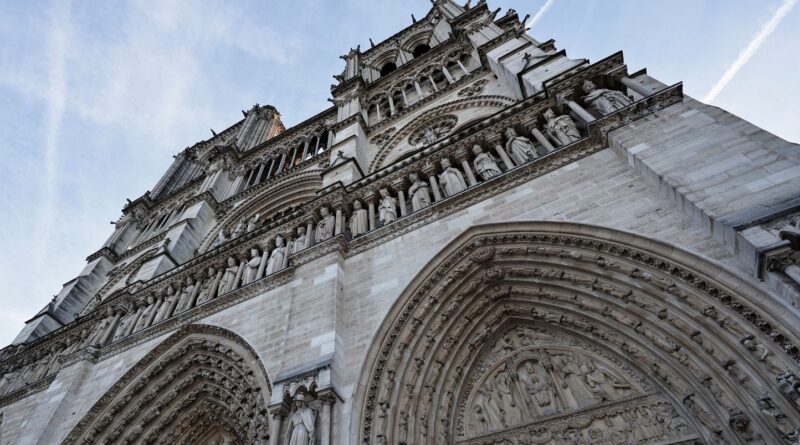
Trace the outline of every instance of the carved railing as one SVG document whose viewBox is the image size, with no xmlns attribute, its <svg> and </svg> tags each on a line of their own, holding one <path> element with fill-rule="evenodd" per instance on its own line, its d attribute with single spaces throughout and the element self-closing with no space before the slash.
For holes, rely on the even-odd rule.
<svg viewBox="0 0 800 445">
<path fill-rule="evenodd" d="M 22 389 L 29 395 L 36 383 L 53 375 L 64 365 L 84 358 L 103 359 L 142 342 L 272 289 L 290 281 L 296 268 L 334 251 L 352 256 L 457 211 L 606 148 L 607 132 L 683 100 L 681 84 L 665 89 L 612 113 L 583 123 L 577 139 L 565 144 L 547 131 L 544 113 L 550 109 L 567 109 L 565 103 L 577 96 L 576 86 L 590 75 L 596 76 L 608 67 L 589 67 L 577 78 L 560 81 L 549 90 L 512 106 L 431 146 L 426 147 L 410 157 L 348 186 L 333 187 L 324 195 L 304 205 L 297 210 L 237 238 L 145 283 L 133 283 L 121 293 L 105 301 L 84 317 L 12 353 L 7 348 L 0 366 L 0 406 L 10 403 Z M 531 137 L 516 142 L 532 150 L 529 158 L 520 157 L 509 134 L 503 135 L 508 128 Z M 484 176 L 476 166 L 480 155 L 488 155 L 499 173 Z M 440 186 L 440 178 L 452 176 L 454 170 L 461 175 L 464 187 Z M 430 202 L 426 203 L 418 194 L 421 187 L 430 189 Z"/>
</svg>

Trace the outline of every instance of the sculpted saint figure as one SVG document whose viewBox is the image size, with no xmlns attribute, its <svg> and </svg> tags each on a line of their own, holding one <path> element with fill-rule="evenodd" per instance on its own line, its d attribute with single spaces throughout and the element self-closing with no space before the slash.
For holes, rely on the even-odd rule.
<svg viewBox="0 0 800 445">
<path fill-rule="evenodd" d="M 227 267 L 223 273 L 223 275 L 218 285 L 217 296 L 222 295 L 230 290 L 229 287 L 232 287 L 234 281 L 238 270 L 238 266 L 234 257 L 229 257 L 227 260 Z"/>
<path fill-rule="evenodd" d="M 513 158 L 517 165 L 521 165 L 530 161 L 538 157 L 538 155 L 534 149 L 533 143 L 526 137 L 517 135 L 516 131 L 512 128 L 508 128 L 506 131 L 506 135 L 508 140 L 505 147 L 508 154 Z"/>
<path fill-rule="evenodd" d="M 595 398 L 585 381 L 579 367 L 572 358 L 564 356 L 560 362 L 560 371 L 562 379 L 562 388 L 569 389 L 577 405 L 572 408 L 581 408 L 586 407 L 595 403 Z"/>
<path fill-rule="evenodd" d="M 230 237 L 228 229 L 224 228 L 223 228 L 218 234 L 217 238 L 215 240 L 212 245 L 212 247 L 217 247 L 227 242 L 230 238 Z"/>
<path fill-rule="evenodd" d="M 353 205 L 354 209 L 351 217 L 350 224 L 351 236 L 356 237 L 367 232 L 368 230 L 368 213 L 360 201 L 354 201 Z"/>
<path fill-rule="evenodd" d="M 128 328 L 132 321 L 132 320 L 136 313 L 136 311 L 131 311 L 123 317 L 120 321 L 117 327 L 112 341 L 115 342 L 119 340 L 125 336 Z"/>
<path fill-rule="evenodd" d="M 411 197 L 412 207 L 412 211 L 418 211 L 430 205 L 430 188 L 427 182 L 421 180 L 416 173 L 411 173 L 410 176 L 411 185 L 409 189 L 409 194 Z"/>
<path fill-rule="evenodd" d="M 178 297 L 172 284 L 169 284 L 166 289 L 164 298 L 158 313 L 156 317 L 156 321 L 161 321 L 166 319 L 171 316 L 170 309 L 173 303 Z"/>
<path fill-rule="evenodd" d="M 315 241 L 318 243 L 322 241 L 326 240 L 332 237 L 334 232 L 335 224 L 335 217 L 330 212 L 327 206 L 320 209 L 321 216 L 321 220 L 317 223 L 315 237 Z"/>
<path fill-rule="evenodd" d="M 296 231 L 297 235 L 294 241 L 292 248 L 292 254 L 297 253 L 303 250 L 306 246 L 307 240 L 305 232 L 305 227 L 298 227 Z"/>
<path fill-rule="evenodd" d="M 216 271 L 214 267 L 209 267 L 207 274 L 207 277 L 203 283 L 202 287 L 197 300 L 196 305 L 199 305 L 213 299 L 216 293 L 214 287 L 216 275 Z"/>
<path fill-rule="evenodd" d="M 289 419 L 289 425 L 284 440 L 284 444 L 289 445 L 313 445 L 315 436 L 315 427 L 316 411 L 306 405 L 305 399 L 303 394 L 299 392 L 294 398 L 295 405 Z"/>
<path fill-rule="evenodd" d="M 250 249 L 251 258 L 247 262 L 243 274 L 242 286 L 255 281 L 258 269 L 261 261 L 261 257 L 258 249 L 254 248 Z"/>
<path fill-rule="evenodd" d="M 530 398 L 531 404 L 536 412 L 540 415 L 545 415 L 554 412 L 553 399 L 553 393 L 549 384 L 541 378 L 532 362 L 529 361 L 525 363 L 524 372 L 519 372 L 519 378 Z"/>
<path fill-rule="evenodd" d="M 424 141 L 423 145 L 431 145 L 437 142 L 438 138 L 436 134 L 432 129 L 429 128 L 425 130 L 424 135 L 423 141 Z"/>
<path fill-rule="evenodd" d="M 266 268 L 266 275 L 271 274 L 281 269 L 283 264 L 284 258 L 286 254 L 286 248 L 284 245 L 284 241 L 283 237 L 279 236 L 275 238 L 275 249 L 271 252 Z"/>
<path fill-rule="evenodd" d="M 137 332 L 147 327 L 147 320 L 150 318 L 150 314 L 154 311 L 156 307 L 155 302 L 155 298 L 153 295 L 149 295 L 146 299 L 146 304 L 145 308 L 142 312 L 134 328 L 133 332 Z"/>
<path fill-rule="evenodd" d="M 247 219 L 243 217 L 239 222 L 232 233 L 232 238 L 236 238 L 244 234 L 247 226 Z"/>
<path fill-rule="evenodd" d="M 476 144 L 474 145 L 472 150 L 475 156 L 473 163 L 473 165 L 476 171 L 483 180 L 488 180 L 500 175 L 501 171 L 498 165 L 492 156 L 484 152 L 481 146 Z"/>
<path fill-rule="evenodd" d="M 191 297 L 194 291 L 195 287 L 195 283 L 191 277 L 187 277 L 185 281 L 185 285 L 180 295 L 178 303 L 174 312 L 176 314 L 184 311 L 190 308 L 191 304 Z"/>
<path fill-rule="evenodd" d="M 598 89 L 593 82 L 587 80 L 583 82 L 582 89 L 588 94 L 582 98 L 583 102 L 592 110 L 601 116 L 606 115 L 632 104 L 632 100 L 620 91 L 605 89 Z"/>
<path fill-rule="evenodd" d="M 552 109 L 547 109 L 544 114 L 545 121 L 545 129 L 548 135 L 549 135 L 561 145 L 567 145 L 581 138 L 580 133 L 574 120 L 568 115 L 556 116 Z"/>
<path fill-rule="evenodd" d="M 464 190 L 466 190 L 467 186 L 462 174 L 461 171 L 452 166 L 449 160 L 445 158 L 440 161 L 443 170 L 439 177 L 446 197 L 452 196 Z"/>
<path fill-rule="evenodd" d="M 384 188 L 379 191 L 381 198 L 379 206 L 379 220 L 382 226 L 383 225 L 393 222 L 397 219 L 397 200 L 389 194 L 387 189 Z"/>
<path fill-rule="evenodd" d="M 256 229 L 258 226 L 260 214 L 259 215 L 258 213 L 253 216 L 249 218 L 248 223 L 247 221 L 246 232 L 248 233 Z"/>
</svg>

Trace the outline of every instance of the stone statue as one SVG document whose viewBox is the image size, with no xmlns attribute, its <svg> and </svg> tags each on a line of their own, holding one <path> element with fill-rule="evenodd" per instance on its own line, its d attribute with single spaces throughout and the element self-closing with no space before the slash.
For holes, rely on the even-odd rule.
<svg viewBox="0 0 800 445">
<path fill-rule="evenodd" d="M 216 271 L 214 267 L 209 267 L 206 280 L 204 281 L 202 286 L 197 300 L 196 305 L 202 304 L 214 298 L 215 293 L 213 288 L 216 276 Z"/>
<path fill-rule="evenodd" d="M 484 152 L 481 146 L 476 144 L 474 145 L 472 150 L 475 156 L 473 163 L 473 165 L 476 171 L 483 180 L 488 180 L 500 175 L 502 173 L 498 165 L 492 156 Z"/>
<path fill-rule="evenodd" d="M 560 146 L 567 145 L 581 138 L 580 133 L 574 120 L 568 115 L 556 116 L 552 109 L 545 110 L 544 117 L 546 121 L 544 126 L 547 134 L 557 141 Z"/>
<path fill-rule="evenodd" d="M 129 313 L 122 317 L 115 331 L 112 342 L 115 342 L 123 338 L 126 335 L 127 329 L 132 322 L 136 312 L 135 310 L 129 312 Z"/>
<path fill-rule="evenodd" d="M 504 414 L 504 420 L 507 425 L 515 425 L 521 423 L 522 419 L 520 410 L 516 402 L 516 399 L 511 388 L 511 380 L 508 371 L 504 370 L 497 373 L 494 378 L 495 382 L 496 395 L 501 409 Z"/>
<path fill-rule="evenodd" d="M 232 286 L 237 274 L 238 270 L 238 266 L 234 257 L 229 257 L 227 260 L 227 268 L 224 270 L 223 275 L 218 285 L 217 296 L 222 295 L 232 289 L 228 289 Z"/>
<path fill-rule="evenodd" d="M 253 216 L 249 218 L 248 223 L 247 221 L 246 232 L 248 233 L 254 230 L 258 227 L 260 215 L 258 213 Z"/>
<path fill-rule="evenodd" d="M 266 275 L 269 275 L 281 269 L 283 264 L 286 253 L 286 248 L 284 245 L 284 241 L 283 237 L 277 236 L 275 240 L 275 247 L 271 253 L 266 267 Z"/>
<path fill-rule="evenodd" d="M 170 309 L 173 303 L 178 297 L 173 286 L 171 284 L 167 286 L 165 291 L 165 295 L 156 318 L 157 321 L 161 321 L 166 319 L 171 316 Z"/>
<path fill-rule="evenodd" d="M 356 200 L 353 204 L 354 209 L 350 221 L 350 229 L 352 237 L 356 237 L 365 233 L 369 230 L 368 221 L 368 213 L 366 209 L 364 209 L 362 203 Z"/>
<path fill-rule="evenodd" d="M 335 224 L 335 217 L 330 212 L 329 207 L 322 207 L 320 210 L 321 218 L 316 227 L 315 240 L 318 243 L 332 237 L 334 232 Z"/>
<path fill-rule="evenodd" d="M 247 219 L 243 217 L 239 222 L 232 233 L 232 238 L 236 238 L 240 236 L 245 233 L 247 225 Z"/>
<path fill-rule="evenodd" d="M 253 247 L 250 251 L 251 257 L 247 262 L 243 274 L 242 285 L 245 285 L 251 283 L 256 280 L 258 269 L 261 261 L 261 257 L 258 249 Z"/>
<path fill-rule="evenodd" d="M 289 418 L 289 422 L 283 443 L 286 445 L 314 445 L 315 429 L 316 411 L 306 405 L 305 399 L 303 393 L 298 393 L 294 398 L 295 405 Z"/>
<path fill-rule="evenodd" d="M 591 405 L 596 402 L 595 397 L 591 390 L 588 386 L 579 367 L 572 357 L 563 356 L 560 361 L 560 366 L 559 370 L 561 374 L 562 382 L 562 388 L 569 389 L 577 406 L 573 406 L 574 409 L 583 408 Z"/>
<path fill-rule="evenodd" d="M 294 254 L 299 252 L 305 249 L 306 247 L 307 240 L 305 232 L 306 231 L 305 227 L 298 227 L 296 231 L 297 235 L 294 241 L 292 248 L 292 253 Z"/>
<path fill-rule="evenodd" d="M 593 111 L 602 116 L 612 113 L 633 103 L 631 99 L 619 91 L 606 89 L 598 89 L 594 83 L 586 79 L 581 88 L 588 94 L 582 98 L 583 102 Z"/>
<path fill-rule="evenodd" d="M 381 198 L 379 206 L 379 220 L 382 226 L 395 221 L 397 218 L 397 200 L 389 194 L 387 189 L 384 188 L 379 191 Z"/>
<path fill-rule="evenodd" d="M 217 247 L 225 243 L 230 240 L 230 235 L 228 229 L 224 228 L 218 233 L 216 240 L 212 243 L 212 247 Z"/>
<path fill-rule="evenodd" d="M 550 384 L 542 379 L 536 369 L 533 362 L 525 362 L 524 371 L 519 373 L 519 379 L 528 395 L 533 409 L 539 415 L 546 415 L 555 412 L 553 391 Z"/>
<path fill-rule="evenodd" d="M 517 135 L 516 131 L 512 128 L 508 128 L 506 131 L 507 141 L 505 148 L 508 154 L 513 158 L 517 165 L 521 165 L 530 161 L 538 157 L 538 155 L 534 149 L 533 143 L 526 137 Z"/>
<path fill-rule="evenodd" d="M 412 209 L 414 212 L 422 209 L 430 205 L 430 188 L 427 182 L 421 180 L 416 173 L 411 173 L 410 176 L 411 185 L 409 189 L 409 196 L 411 197 Z"/>
<path fill-rule="evenodd" d="M 176 314 L 184 311 L 190 308 L 191 304 L 191 297 L 194 292 L 195 286 L 194 280 L 190 277 L 186 277 L 185 284 L 179 298 L 176 308 L 174 312 Z"/>
<path fill-rule="evenodd" d="M 446 197 L 452 196 L 468 188 L 461 172 L 461 171 L 452 166 L 449 160 L 445 158 L 440 161 L 443 170 L 441 174 L 439 175 L 440 181 Z"/>
<path fill-rule="evenodd" d="M 156 309 L 155 298 L 153 295 L 149 295 L 146 299 L 146 305 L 135 325 L 133 332 L 137 332 L 147 327 L 148 327 L 147 322 L 152 312 Z"/>
<path fill-rule="evenodd" d="M 429 128 L 424 131 L 423 144 L 424 146 L 431 145 L 437 142 L 438 138 L 437 134 L 431 129 Z"/>
</svg>

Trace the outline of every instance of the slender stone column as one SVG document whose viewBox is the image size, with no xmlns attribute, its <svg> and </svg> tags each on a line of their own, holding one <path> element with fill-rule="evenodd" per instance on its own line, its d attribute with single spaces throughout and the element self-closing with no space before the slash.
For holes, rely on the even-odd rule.
<svg viewBox="0 0 800 445">
<path fill-rule="evenodd" d="M 538 129 L 534 127 L 535 128 L 531 128 L 531 132 L 534 137 L 547 151 L 548 154 L 556 149 Z"/>
<path fill-rule="evenodd" d="M 320 445 L 330 445 L 331 441 L 331 422 L 332 424 L 331 408 L 332 402 L 329 397 L 324 397 L 322 401 L 322 411 L 320 421 Z"/>
<path fill-rule="evenodd" d="M 415 80 L 414 83 L 415 88 L 420 99 L 423 97 L 423 93 L 420 85 L 418 81 Z"/>
<path fill-rule="evenodd" d="M 306 222 L 307 222 L 306 233 L 306 246 L 304 247 L 308 248 L 312 246 L 314 241 L 313 230 L 314 223 L 313 218 L 309 217 Z"/>
<path fill-rule="evenodd" d="M 281 160 L 280 160 L 278 168 L 276 174 L 280 174 L 284 171 L 283 170 L 285 164 L 287 153 L 285 152 L 283 152 L 281 156 Z"/>
<path fill-rule="evenodd" d="M 429 79 L 432 84 L 432 85 L 434 92 L 438 92 L 438 88 L 434 80 L 433 80 L 432 76 L 428 76 Z"/>
<path fill-rule="evenodd" d="M 260 184 L 262 180 L 264 171 L 266 166 L 266 163 L 261 163 L 259 169 L 258 168 L 258 173 L 256 177 L 255 184 Z"/>
<path fill-rule="evenodd" d="M 283 417 L 280 413 L 276 412 L 272 415 L 273 420 L 272 425 L 272 429 L 270 433 L 270 445 L 280 445 L 281 427 Z"/>
<path fill-rule="evenodd" d="M 306 140 L 304 144 L 304 147 L 302 155 L 302 159 L 303 161 L 305 160 L 308 153 L 309 145 L 310 140 Z"/>
<path fill-rule="evenodd" d="M 570 109 L 575 112 L 577 116 L 587 124 L 597 119 L 590 113 L 580 105 L 574 101 L 568 101 L 567 104 Z"/>
<path fill-rule="evenodd" d="M 466 68 L 462 63 L 461 61 L 457 59 L 456 61 L 461 69 L 462 69 L 465 75 L 468 74 L 469 74 L 469 72 Z"/>
<path fill-rule="evenodd" d="M 342 210 L 340 206 L 337 206 L 335 210 L 335 226 L 334 235 L 338 235 L 342 233 L 343 228 L 344 224 L 343 218 L 343 214 Z"/>
<path fill-rule="evenodd" d="M 435 202 L 441 201 L 442 197 L 441 192 L 439 188 L 438 181 L 435 170 L 435 166 L 432 164 L 427 164 L 422 170 L 425 175 L 427 176 L 431 187 Z"/>
<path fill-rule="evenodd" d="M 454 83 L 455 81 L 452 75 L 446 67 L 442 67 L 442 71 L 450 84 Z"/>
<path fill-rule="evenodd" d="M 506 167 L 506 171 L 513 169 L 515 165 L 506 152 L 503 146 L 499 143 L 495 145 L 495 150 L 498 155 L 501 159 Z"/>
<path fill-rule="evenodd" d="M 288 236 L 283 236 L 285 244 L 285 253 L 280 267 L 279 270 L 282 270 L 288 266 L 288 262 L 291 250 L 292 250 L 292 242 L 289 238 Z"/>
<path fill-rule="evenodd" d="M 138 320 L 141 315 L 143 308 L 139 307 L 136 310 L 136 314 L 132 317 L 131 322 L 126 329 L 124 335 L 126 337 L 132 334 L 134 328 Z"/>
<path fill-rule="evenodd" d="M 122 310 L 117 310 L 114 314 L 114 318 L 107 328 L 106 332 L 102 335 L 99 342 L 96 346 L 101 346 L 105 345 L 112 334 L 115 330 L 120 319 L 122 315 Z"/>
<path fill-rule="evenodd" d="M 388 95 L 388 100 L 389 102 L 391 115 L 392 115 L 396 114 L 396 110 L 394 102 L 391 94 Z"/>
<path fill-rule="evenodd" d="M 368 211 L 369 229 L 370 231 L 375 230 L 376 226 L 375 207 L 375 197 L 371 196 L 368 200 Z"/>
<path fill-rule="evenodd" d="M 265 269 L 268 261 L 269 255 L 269 250 L 268 245 L 264 247 L 262 255 L 259 264 L 255 280 L 258 280 L 264 277 Z"/>
<path fill-rule="evenodd" d="M 409 102 L 405 92 L 405 88 L 404 87 L 401 91 L 401 93 L 403 97 L 404 105 L 407 107 L 409 104 Z"/>
<path fill-rule="evenodd" d="M 460 162 L 463 170 L 467 178 L 468 183 L 470 187 L 477 185 L 477 181 L 471 166 L 467 158 L 466 150 L 460 149 L 455 155 L 456 159 Z"/>
<path fill-rule="evenodd" d="M 241 260 L 238 269 L 233 282 L 232 282 L 228 288 L 229 292 L 234 290 L 238 288 L 240 284 L 245 266 L 246 268 L 247 260 L 245 259 Z"/>
<path fill-rule="evenodd" d="M 628 77 L 622 77 L 620 80 L 622 84 L 644 97 L 648 97 L 654 93 L 653 91 L 641 83 L 635 80 Z"/>
<path fill-rule="evenodd" d="M 153 323 L 156 316 L 159 311 L 161 306 L 163 303 L 163 296 L 159 296 L 155 302 L 154 304 L 154 308 L 153 309 L 149 315 L 145 325 L 145 328 L 151 326 Z"/>
</svg>

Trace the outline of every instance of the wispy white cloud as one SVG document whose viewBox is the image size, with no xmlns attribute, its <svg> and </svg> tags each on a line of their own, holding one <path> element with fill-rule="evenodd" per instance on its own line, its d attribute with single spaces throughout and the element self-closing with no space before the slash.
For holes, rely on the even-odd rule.
<svg viewBox="0 0 800 445">
<path fill-rule="evenodd" d="M 718 96 L 737 74 L 759 49 L 789 13 L 799 0 L 784 0 L 770 18 L 748 44 L 739 54 L 737 58 L 725 72 L 721 78 L 716 82 L 703 99 L 704 102 L 711 102 Z"/>
<path fill-rule="evenodd" d="M 534 15 L 529 24 L 532 27 L 538 23 L 545 14 L 552 6 L 557 0 L 547 0 Z"/>
<path fill-rule="evenodd" d="M 56 214 L 58 171 L 58 154 L 59 136 L 64 113 L 67 90 L 65 67 L 70 37 L 70 1 L 57 2 L 51 11 L 50 26 L 47 40 L 46 55 L 48 66 L 48 80 L 44 129 L 44 150 L 42 170 L 43 174 L 43 200 L 40 211 L 36 253 L 35 261 L 38 267 L 45 267 L 46 260 Z"/>
</svg>

